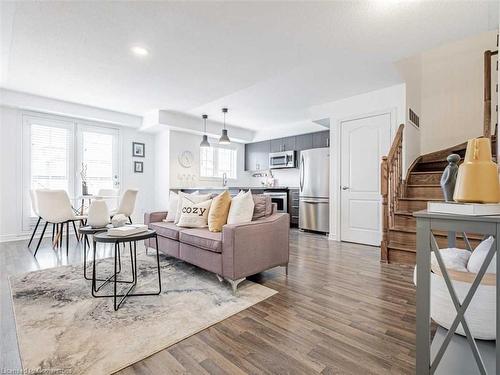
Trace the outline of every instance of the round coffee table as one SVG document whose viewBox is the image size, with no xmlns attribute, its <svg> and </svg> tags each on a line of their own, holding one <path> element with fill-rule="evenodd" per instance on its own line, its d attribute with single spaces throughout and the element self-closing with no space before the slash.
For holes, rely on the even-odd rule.
<svg viewBox="0 0 500 375">
<path fill-rule="evenodd" d="M 105 231 L 94 235 L 93 248 L 93 261 L 92 284 L 92 293 L 93 297 L 98 298 L 113 297 L 114 311 L 118 310 L 127 297 L 138 296 L 144 296 L 159 295 L 161 292 L 161 279 L 157 233 L 153 230 L 147 230 L 147 231 L 127 236 L 118 237 L 108 235 Z M 150 292 L 131 293 L 137 284 L 137 242 L 149 238 L 155 238 L 156 242 L 156 253 L 158 280 L 158 291 Z M 96 274 L 96 243 L 114 243 L 114 272 L 97 288 L 96 283 L 98 280 Z M 132 274 L 132 280 L 117 280 L 118 266 L 120 245 L 122 242 L 124 245 L 129 244 L 131 260 Z M 113 294 L 101 295 L 96 292 L 109 282 L 113 282 Z M 117 293 L 117 285 L 122 283 L 128 283 L 133 284 L 123 293 Z M 121 297 L 119 301 L 116 298 Z"/>
</svg>

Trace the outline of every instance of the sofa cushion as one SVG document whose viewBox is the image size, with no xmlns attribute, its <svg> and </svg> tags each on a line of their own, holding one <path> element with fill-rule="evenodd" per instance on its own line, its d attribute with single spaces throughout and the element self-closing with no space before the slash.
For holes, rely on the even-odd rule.
<svg viewBox="0 0 500 375">
<path fill-rule="evenodd" d="M 180 242 L 194 246 L 202 249 L 214 252 L 221 253 L 222 251 L 222 232 L 211 232 L 206 228 L 202 228 L 198 229 L 192 228 L 194 229 L 183 229 L 180 233 L 179 238 Z"/>
<path fill-rule="evenodd" d="M 213 199 L 208 216 L 208 223 L 209 231 L 214 232 L 222 232 L 222 227 L 226 224 L 230 206 L 231 204 L 231 196 L 226 189 L 224 192 L 218 195 Z"/>
<path fill-rule="evenodd" d="M 171 222 L 154 222 L 156 223 L 151 223 L 149 224 L 149 228 L 156 231 L 158 235 L 164 237 L 168 238 L 179 241 L 179 234 L 182 229 L 183 231 L 183 228 L 178 227 L 175 223 Z"/>
<path fill-rule="evenodd" d="M 272 205 L 271 196 L 262 194 L 253 194 L 252 197 L 254 201 L 254 208 L 252 220 L 253 221 L 266 217 L 270 216 L 272 213 Z"/>
</svg>

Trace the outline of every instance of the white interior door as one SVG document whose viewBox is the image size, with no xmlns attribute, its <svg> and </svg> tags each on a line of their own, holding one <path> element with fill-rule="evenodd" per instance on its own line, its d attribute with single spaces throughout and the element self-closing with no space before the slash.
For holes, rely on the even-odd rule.
<svg viewBox="0 0 500 375">
<path fill-rule="evenodd" d="M 378 246 L 380 244 L 382 227 L 380 184 L 380 167 L 381 157 L 387 154 L 390 144 L 391 117 L 389 113 L 342 122 L 341 127 L 341 232 L 341 240 Z"/>
<path fill-rule="evenodd" d="M 78 171 L 82 169 L 82 164 L 86 165 L 87 171 L 87 182 L 89 194 L 97 194 L 100 189 L 120 189 L 120 178 L 119 174 L 120 168 L 119 162 L 120 158 L 119 147 L 119 130 L 117 129 L 90 126 L 78 124 Z M 77 186 L 78 192 L 81 188 L 81 179 L 78 175 L 79 186 Z"/>
</svg>

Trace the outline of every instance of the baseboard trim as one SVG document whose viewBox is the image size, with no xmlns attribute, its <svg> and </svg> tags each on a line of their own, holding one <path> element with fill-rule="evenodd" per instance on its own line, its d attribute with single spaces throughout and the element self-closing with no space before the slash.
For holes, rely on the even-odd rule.
<svg viewBox="0 0 500 375">
<path fill-rule="evenodd" d="M 31 235 L 31 233 L 25 233 L 27 234 L 22 234 L 0 235 L 0 243 L 8 242 L 21 241 L 25 241 L 30 239 Z M 52 236 L 52 233 L 46 233 L 43 238 L 48 238 Z M 39 238 L 39 236 L 35 235 L 34 240 Z"/>
</svg>

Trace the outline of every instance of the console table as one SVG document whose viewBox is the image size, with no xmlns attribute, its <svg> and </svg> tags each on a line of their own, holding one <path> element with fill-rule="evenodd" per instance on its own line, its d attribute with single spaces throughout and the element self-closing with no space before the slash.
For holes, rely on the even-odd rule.
<svg viewBox="0 0 500 375">
<path fill-rule="evenodd" d="M 464 315 L 495 253 L 497 254 L 496 293 L 496 338 L 500 337 L 500 291 L 498 287 L 500 280 L 500 216 L 473 216 L 431 213 L 424 210 L 414 213 L 417 223 L 417 284 L 416 307 L 416 373 L 422 375 L 435 373 L 450 343 L 454 339 L 456 327 L 461 323 L 466 335 L 467 341 L 476 363 L 477 374 L 490 374 L 495 372 L 488 372 L 477 342 L 472 336 L 469 329 Z M 433 231 L 444 231 L 448 233 L 448 247 L 455 247 L 456 233 L 474 233 L 494 236 L 495 240 L 486 258 L 462 303 L 458 299 L 451 280 L 443 263 Z M 440 335 L 438 342 L 432 344 L 435 356 L 431 359 L 430 309 L 431 257 L 431 251 L 434 251 L 450 296 L 457 312 L 454 322 L 445 335 Z M 494 350 L 496 354 L 496 373 L 500 373 L 500 344 Z"/>
</svg>

